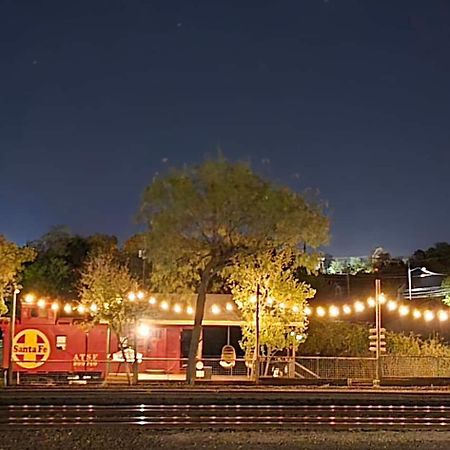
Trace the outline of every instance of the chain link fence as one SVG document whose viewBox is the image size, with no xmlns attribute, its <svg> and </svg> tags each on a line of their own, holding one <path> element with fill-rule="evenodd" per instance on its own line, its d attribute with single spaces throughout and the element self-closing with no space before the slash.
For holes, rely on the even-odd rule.
<svg viewBox="0 0 450 450">
<path fill-rule="evenodd" d="M 372 380 L 376 378 L 377 359 L 368 357 L 335 357 L 303 356 L 295 358 L 287 357 L 260 358 L 260 378 L 287 378 L 314 382 L 314 380 Z M 59 384 L 70 384 L 100 382 L 126 381 L 128 375 L 133 374 L 133 363 L 128 361 L 96 360 L 76 361 L 48 360 L 35 370 L 25 370 L 14 364 L 16 384 L 40 384 L 44 383 Z M 381 379 L 398 378 L 410 379 L 433 378 L 450 379 L 450 358 L 429 357 L 393 356 L 383 355 L 379 363 Z M 241 381 L 254 379 L 254 362 L 237 358 L 232 365 L 219 358 L 202 358 L 200 361 L 203 365 L 198 375 L 199 379 L 222 381 Z M 186 380 L 187 359 L 173 358 L 143 358 L 138 362 L 139 381 L 182 381 Z"/>
</svg>

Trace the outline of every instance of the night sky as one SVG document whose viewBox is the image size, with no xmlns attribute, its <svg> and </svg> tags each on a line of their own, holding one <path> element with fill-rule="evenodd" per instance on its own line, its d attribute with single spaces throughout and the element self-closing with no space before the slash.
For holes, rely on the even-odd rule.
<svg viewBox="0 0 450 450">
<path fill-rule="evenodd" d="M 141 193 L 156 172 L 164 171 L 169 165 L 198 162 L 221 149 L 227 157 L 249 160 L 275 181 L 286 183 L 297 189 L 315 188 L 328 203 L 332 224 L 332 241 L 326 251 L 335 255 L 366 255 L 379 244 L 396 255 L 404 255 L 438 241 L 449 240 L 450 206 L 450 2 L 435 0 L 381 1 L 377 0 L 205 1 L 99 1 L 4 1 L 0 2 L 0 233 L 20 243 L 39 237 L 53 225 L 66 224 L 77 233 L 110 232 L 123 239 L 137 230 L 134 220 Z"/>
</svg>

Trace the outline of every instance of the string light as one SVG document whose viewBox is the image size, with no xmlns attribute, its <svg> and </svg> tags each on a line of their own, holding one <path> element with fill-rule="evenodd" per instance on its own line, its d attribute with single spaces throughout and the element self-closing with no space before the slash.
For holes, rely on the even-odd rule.
<svg viewBox="0 0 450 450">
<path fill-rule="evenodd" d="M 382 292 L 379 296 L 379 302 L 381 305 L 385 304 L 387 300 L 386 297 Z"/>
<path fill-rule="evenodd" d="M 316 308 L 317 315 L 320 317 L 324 317 L 326 313 L 325 309 L 322 307 L 320 306 Z"/>
<path fill-rule="evenodd" d="M 387 307 L 389 311 L 395 311 L 397 309 L 398 305 L 396 301 L 391 300 L 387 303 Z"/>
<path fill-rule="evenodd" d="M 339 316 L 339 308 L 335 307 L 337 306 L 332 305 L 329 309 L 329 314 L 331 317 L 335 317 Z"/>
<path fill-rule="evenodd" d="M 356 301 L 352 304 L 321 306 L 314 307 L 306 306 L 302 309 L 299 305 L 294 305 L 290 307 L 293 312 L 298 315 L 302 310 L 307 317 L 315 314 L 319 317 L 325 317 L 336 318 L 343 314 L 347 316 L 353 313 L 356 314 L 364 312 L 367 306 L 373 307 L 376 302 L 373 297 L 369 297 L 366 302 Z M 410 305 L 400 304 L 395 300 L 389 300 L 381 293 L 379 300 L 386 304 L 386 309 L 391 313 L 396 311 L 399 316 L 404 317 L 410 314 L 415 320 L 423 318 L 427 323 L 438 319 L 441 323 L 450 319 L 450 310 L 441 309 L 440 311 L 424 310 L 417 308 L 412 309 Z M 36 300 L 34 294 L 29 293 L 23 297 L 25 303 L 29 305 L 35 304 L 41 309 L 47 307 L 55 312 L 62 308 L 67 315 L 76 310 L 80 315 L 88 311 L 94 314 L 98 312 L 98 308 L 97 304 L 93 303 L 87 306 L 80 304 L 77 306 L 70 303 L 63 304 L 57 301 L 48 301 L 42 298 Z M 222 309 L 228 312 L 234 311 L 234 302 L 226 302 L 224 306 L 217 304 L 213 304 L 210 309 L 213 315 L 217 315 L 221 313 Z M 154 296 L 148 297 L 148 304 L 153 305 L 158 305 L 162 310 L 167 311 L 171 308 L 168 301 L 158 301 Z M 183 307 L 179 302 L 172 307 L 173 311 L 178 314 L 182 312 L 184 308 L 187 314 L 191 315 L 195 312 L 191 305 Z M 146 294 L 140 290 L 138 293 L 130 292 L 126 297 L 131 301 L 138 299 L 144 299 Z M 272 305 L 275 301 L 273 297 L 267 297 L 266 301 L 268 305 Z M 282 302 L 278 304 L 278 309 L 285 310 L 288 306 Z M 256 302 L 256 295 L 249 298 L 252 303 Z M 107 304 L 102 305 L 107 309 Z"/>
<path fill-rule="evenodd" d="M 169 304 L 165 301 L 162 301 L 160 305 L 161 309 L 166 310 L 170 309 L 169 308 Z"/>
<path fill-rule="evenodd" d="M 29 304 L 33 303 L 35 299 L 35 296 L 32 294 L 30 293 L 25 296 L 25 302 Z"/>
<path fill-rule="evenodd" d="M 46 301 L 43 299 L 39 299 L 37 302 L 37 306 L 42 309 L 45 308 L 46 304 Z"/>
</svg>

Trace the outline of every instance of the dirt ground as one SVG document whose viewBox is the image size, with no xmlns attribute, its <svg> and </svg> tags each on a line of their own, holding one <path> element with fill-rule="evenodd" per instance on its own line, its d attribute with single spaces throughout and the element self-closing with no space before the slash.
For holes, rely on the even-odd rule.
<svg viewBox="0 0 450 450">
<path fill-rule="evenodd" d="M 129 428 L 108 428 L 77 428 L 34 430 L 10 430 L 1 432 L 0 450 L 52 450 L 56 449 L 75 450 L 131 449 L 135 450 L 158 449 L 168 450 L 195 449 L 212 449 L 223 450 L 238 449 L 261 450 L 282 449 L 287 450 L 296 449 L 300 450 L 380 449 L 413 450 L 419 449 L 428 450 L 444 450 L 450 447 L 450 432 L 419 432 L 407 431 L 403 432 L 341 431 L 312 432 L 278 431 L 243 432 L 215 431 L 158 432 L 149 429 Z"/>
</svg>

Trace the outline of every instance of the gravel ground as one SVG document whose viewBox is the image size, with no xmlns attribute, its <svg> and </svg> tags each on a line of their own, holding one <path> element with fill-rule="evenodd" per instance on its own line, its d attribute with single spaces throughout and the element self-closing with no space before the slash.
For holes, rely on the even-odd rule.
<svg viewBox="0 0 450 450">
<path fill-rule="evenodd" d="M 286 450 L 295 449 L 301 450 L 380 449 L 411 450 L 421 449 L 426 450 L 444 450 L 450 447 L 450 432 L 415 432 L 411 431 L 399 432 L 328 431 L 324 432 L 265 431 L 257 432 L 203 432 L 199 431 L 175 432 L 163 432 L 134 428 L 78 428 L 66 429 L 27 430 L 15 430 L 1 431 L 0 450 L 46 450 L 63 449 L 84 450 L 91 449 L 100 450 L 131 449 L 135 450 L 158 449 L 197 449 L 212 449 L 223 450 L 238 449 L 261 450 L 282 449 Z"/>
</svg>

